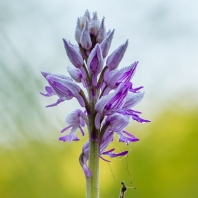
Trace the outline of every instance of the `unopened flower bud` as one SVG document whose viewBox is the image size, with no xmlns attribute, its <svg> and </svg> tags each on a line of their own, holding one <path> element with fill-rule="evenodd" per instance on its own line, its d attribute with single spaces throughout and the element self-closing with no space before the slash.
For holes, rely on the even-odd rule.
<svg viewBox="0 0 198 198">
<path fill-rule="evenodd" d="M 114 29 L 100 44 L 102 51 L 103 58 L 105 58 L 107 55 L 109 51 L 113 37 L 114 33 Z"/>
<path fill-rule="evenodd" d="M 90 21 L 89 28 L 90 35 L 92 35 L 97 36 L 99 28 L 99 21 L 97 16 L 97 12 L 95 12 L 93 13 L 93 17 Z"/>
<path fill-rule="evenodd" d="M 101 22 L 100 27 L 99 27 L 97 36 L 96 40 L 99 44 L 100 43 L 106 38 L 106 29 L 104 23 L 104 18 L 105 20 L 104 16 Z"/>
<path fill-rule="evenodd" d="M 63 40 L 65 49 L 68 57 L 71 62 L 75 67 L 80 68 L 83 64 L 83 59 L 80 53 L 75 46 L 68 42 L 64 39 Z"/>
<path fill-rule="evenodd" d="M 106 63 L 107 66 L 109 70 L 112 70 L 117 68 L 123 57 L 128 45 L 128 39 L 127 41 L 113 52 L 112 53 L 110 56 L 108 56 Z"/>
<path fill-rule="evenodd" d="M 84 28 L 81 34 L 80 43 L 82 47 L 83 48 L 87 50 L 89 50 L 92 46 L 92 44 L 88 28 L 88 21 L 86 21 L 85 24 Z"/>
<path fill-rule="evenodd" d="M 78 44 L 80 44 L 80 40 L 82 29 L 81 31 L 80 20 L 78 17 L 77 21 L 75 33 L 75 38 Z"/>
<path fill-rule="evenodd" d="M 102 52 L 99 44 L 96 44 L 96 46 L 94 48 L 91 52 L 88 59 L 87 64 L 90 74 L 92 74 L 92 83 L 95 87 L 97 84 L 97 75 L 101 72 L 103 65 L 103 61 Z"/>
</svg>

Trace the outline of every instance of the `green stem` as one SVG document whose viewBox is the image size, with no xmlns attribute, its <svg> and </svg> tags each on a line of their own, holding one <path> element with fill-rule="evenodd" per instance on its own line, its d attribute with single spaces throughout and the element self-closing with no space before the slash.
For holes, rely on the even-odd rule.
<svg viewBox="0 0 198 198">
<path fill-rule="evenodd" d="M 90 198 L 99 198 L 99 142 L 97 141 L 92 140 L 91 142 L 90 140 L 90 150 L 89 167 L 92 174 L 92 177 L 88 178 L 86 178 L 87 196 L 85 197 Z"/>
<path fill-rule="evenodd" d="M 89 114 L 88 113 L 89 123 L 89 163 L 88 165 L 92 175 L 91 177 L 86 177 L 86 186 L 87 194 L 86 198 L 99 198 L 99 159 L 100 155 L 99 140 L 99 130 L 96 129 L 94 119 L 95 121 L 96 112 L 94 108 L 96 103 L 96 98 L 98 98 L 98 91 L 95 87 L 91 87 L 91 88 L 89 91 L 89 97 L 90 105 L 89 105 L 91 110 Z M 92 97 L 92 94 L 97 97 Z"/>
</svg>

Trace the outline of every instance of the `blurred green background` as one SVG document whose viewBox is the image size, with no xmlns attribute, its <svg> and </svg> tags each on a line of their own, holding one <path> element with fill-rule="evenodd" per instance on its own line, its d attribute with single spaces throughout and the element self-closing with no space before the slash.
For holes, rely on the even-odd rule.
<svg viewBox="0 0 198 198">
<path fill-rule="evenodd" d="M 53 108 L 46 109 L 45 106 L 53 102 L 56 98 L 45 98 L 39 95 L 39 92 L 44 90 L 45 81 L 38 71 L 44 70 L 56 73 L 65 72 L 65 66 L 70 64 L 66 57 L 61 41 L 62 37 L 75 40 L 73 34 L 77 17 L 82 15 L 87 7 L 92 11 L 97 10 L 100 17 L 105 16 L 109 28 L 116 28 L 116 36 L 111 50 L 122 43 L 124 39 L 129 37 L 132 44 L 126 57 L 126 63 L 122 62 L 122 67 L 140 58 L 141 64 L 137 71 L 134 81 L 137 86 L 144 85 L 146 93 L 144 100 L 135 109 L 143 112 L 143 118 L 149 119 L 153 122 L 147 124 L 131 123 L 127 130 L 138 137 L 141 141 L 128 145 L 115 142 L 110 147 L 115 147 L 119 152 L 126 149 L 130 151 L 128 158 L 112 159 L 110 165 L 102 160 L 100 172 L 101 176 L 100 184 L 101 197 L 118 197 L 122 180 L 128 187 L 134 186 L 138 189 L 128 189 L 125 197 L 144 198 L 198 198 L 198 192 L 197 188 L 198 182 L 198 123 L 197 84 L 194 77 L 198 74 L 197 67 L 198 61 L 196 57 L 198 42 L 194 36 L 197 32 L 196 26 L 188 22 L 198 20 L 192 8 L 196 4 L 186 4 L 181 0 L 180 7 L 182 14 L 188 8 L 194 13 L 187 18 L 178 12 L 171 16 L 172 11 L 178 11 L 171 1 L 160 3 L 154 0 L 148 5 L 142 0 L 140 4 L 136 1 L 126 1 L 114 4 L 120 11 L 122 18 L 126 14 L 129 20 L 123 20 L 122 24 L 114 23 L 119 19 L 109 13 L 113 0 L 109 1 L 104 9 L 104 0 L 96 5 L 90 1 L 85 1 L 78 10 L 75 6 L 79 1 L 70 2 L 60 0 L 56 3 L 50 3 L 44 0 L 36 3 L 32 1 L 9 1 L 2 0 L 0 4 L 0 41 L 1 45 L 0 54 L 0 110 L 1 114 L 0 125 L 0 198 L 19 198 L 67 197 L 72 198 L 85 197 L 85 182 L 84 175 L 78 162 L 78 158 L 84 143 L 87 137 L 82 137 L 80 142 L 64 143 L 58 141 L 60 131 L 64 126 L 64 117 L 77 105 L 76 101 L 70 101 Z M 123 27 L 129 28 L 130 25 L 133 31 L 121 31 Z M 165 35 L 163 27 L 172 29 Z M 133 16 L 128 15 L 130 7 L 133 11 Z M 180 21 L 177 16 L 186 18 Z M 134 56 L 131 61 L 130 51 Z M 169 19 L 176 24 L 169 23 Z"/>
</svg>

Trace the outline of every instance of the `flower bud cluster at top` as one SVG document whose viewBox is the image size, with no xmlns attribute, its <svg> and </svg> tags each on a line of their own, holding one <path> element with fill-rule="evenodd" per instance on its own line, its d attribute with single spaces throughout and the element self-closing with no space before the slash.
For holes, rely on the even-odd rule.
<svg viewBox="0 0 198 198">
<path fill-rule="evenodd" d="M 112 157 L 123 156 L 127 154 L 127 151 L 119 153 L 113 153 L 114 149 L 104 151 L 113 140 L 115 132 L 119 138 L 119 142 L 123 142 L 127 144 L 138 141 L 138 138 L 123 129 L 130 123 L 130 118 L 141 123 L 150 121 L 141 118 L 138 116 L 142 113 L 132 109 L 136 104 L 140 102 L 145 93 L 140 91 L 143 87 L 134 88 L 131 80 L 135 72 L 138 62 L 135 62 L 126 67 L 119 69 L 117 69 L 123 57 L 128 45 L 128 40 L 121 45 L 109 55 L 108 54 L 114 34 L 114 30 L 105 31 L 104 17 L 101 22 L 98 20 L 97 13 L 94 11 L 92 18 L 87 10 L 83 17 L 78 18 L 75 33 L 75 38 L 78 44 L 79 45 L 73 45 L 67 40 L 63 39 L 64 46 L 68 57 L 73 66 L 67 68 L 70 78 L 62 74 L 54 74 L 47 72 L 41 72 L 44 77 L 47 81 L 49 85 L 45 87 L 46 93 L 40 93 L 47 97 L 58 95 L 58 100 L 54 103 L 46 107 L 50 107 L 55 106 L 62 102 L 73 98 L 77 99 L 81 107 L 86 108 L 83 110 L 77 109 L 73 111 L 67 116 L 65 121 L 68 126 L 60 132 L 64 132 L 70 129 L 69 133 L 59 138 L 62 141 L 78 141 L 79 139 L 76 134 L 78 128 L 83 136 L 85 134 L 82 128 L 86 125 L 89 130 L 89 140 L 94 139 L 98 141 L 100 145 L 100 157 L 104 160 L 109 161 L 101 157 L 105 155 Z M 89 158 L 89 142 L 86 142 L 83 147 L 80 162 L 87 177 L 92 176 L 86 163 Z M 77 83 L 81 83 L 87 91 L 87 96 L 80 87 Z"/>
</svg>

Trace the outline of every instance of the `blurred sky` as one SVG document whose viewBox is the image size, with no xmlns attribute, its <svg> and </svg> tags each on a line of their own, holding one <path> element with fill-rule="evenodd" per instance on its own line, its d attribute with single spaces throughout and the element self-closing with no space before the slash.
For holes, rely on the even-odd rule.
<svg viewBox="0 0 198 198">
<path fill-rule="evenodd" d="M 147 119 L 150 118 L 163 108 L 170 103 L 174 103 L 185 106 L 194 105 L 198 103 L 198 58 L 197 54 L 198 48 L 198 15 L 197 13 L 198 1 L 194 0 L 179 0 L 175 1 L 169 0 L 152 0 L 148 1 L 144 0 L 107 0 L 93 1 L 89 0 L 79 1 L 54 0 L 50 1 L 46 0 L 35 1 L 31 0 L 10 1 L 0 0 L 0 44 L 1 42 L 0 53 L 1 67 L 20 77 L 24 69 L 21 65 L 21 60 L 25 60 L 27 65 L 31 71 L 24 81 L 21 76 L 21 82 L 28 87 L 30 82 L 26 80 L 32 78 L 31 84 L 34 84 L 35 78 L 41 82 L 43 86 L 36 90 L 32 90 L 35 92 L 32 97 L 42 104 L 42 110 L 45 110 L 44 106 L 54 102 L 56 98 L 50 99 L 41 97 L 38 92 L 44 90 L 45 80 L 40 74 L 40 70 L 48 71 L 54 73 L 66 73 L 66 66 L 72 65 L 66 56 L 62 41 L 62 37 L 75 43 L 74 34 L 77 17 L 82 16 L 87 8 L 91 13 L 97 10 L 99 19 L 105 16 L 106 29 L 116 29 L 110 52 L 114 50 L 129 38 L 129 44 L 128 49 L 119 67 L 127 66 L 135 61 L 139 61 L 139 65 L 133 80 L 135 86 L 144 86 L 145 96 L 143 100 L 136 109 L 142 111 Z M 8 87 L 8 83 L 15 84 L 11 76 L 9 78 L 0 72 L 0 76 L 3 81 L 0 89 L 7 90 L 11 95 L 9 99 L 7 96 L 3 99 L 10 105 L 16 106 L 16 98 L 21 101 L 22 97 L 15 94 L 20 93 L 21 89 L 11 92 Z M 46 111 L 48 116 L 53 115 L 54 112 L 61 111 L 64 116 L 66 115 L 65 110 L 71 111 L 77 105 L 76 101 L 72 100 Z M 2 107 L 7 111 L 4 107 L 6 103 L 2 103 Z M 1 97 L 5 94 L 1 92 Z M 31 86 L 28 91 L 31 92 Z"/>
<path fill-rule="evenodd" d="M 185 0 L 174 1 L 170 0 L 163 1 L 153 0 L 148 1 L 142 0 L 126 0 L 120 1 L 110 0 L 90 1 L 92 0 L 79 1 L 75 0 L 71 1 L 60 0 L 52 1 L 45 0 L 35 1 L 31 0 L 11 1 L 2 0 L 0 5 L 3 12 L 1 15 L 1 36 L 6 35 L 19 53 L 29 61 L 36 71 L 43 70 L 54 72 L 66 72 L 64 67 L 71 65 L 65 54 L 62 42 L 63 37 L 75 43 L 74 37 L 74 33 L 77 17 L 83 15 L 87 8 L 90 12 L 97 11 L 100 19 L 105 15 L 106 29 L 116 29 L 115 35 L 112 44 L 111 51 L 129 39 L 129 46 L 125 56 L 119 67 L 127 66 L 134 61 L 140 61 L 134 80 L 135 86 L 144 85 L 146 93 L 145 97 L 147 98 L 145 102 L 151 105 L 154 101 L 172 99 L 176 97 L 178 93 L 188 93 L 197 99 L 198 83 L 197 77 L 198 73 L 198 58 L 197 54 L 198 46 L 198 15 L 197 13 L 198 1 L 194 0 L 187 1 Z M 9 53 L 10 49 L 1 37 L 1 53 L 9 58 L 9 65 L 12 69 L 17 70 Z"/>
</svg>

